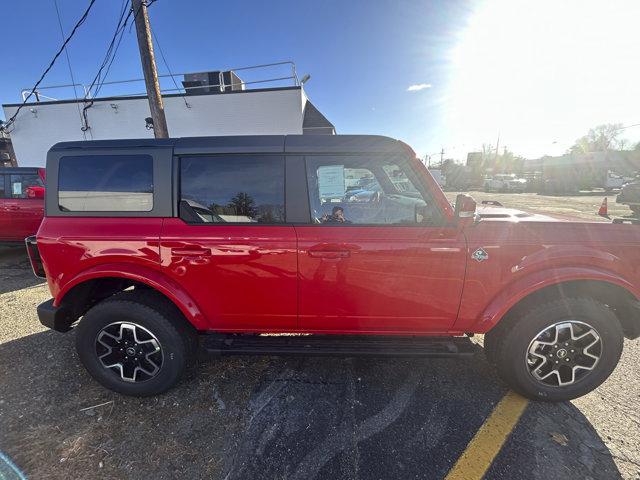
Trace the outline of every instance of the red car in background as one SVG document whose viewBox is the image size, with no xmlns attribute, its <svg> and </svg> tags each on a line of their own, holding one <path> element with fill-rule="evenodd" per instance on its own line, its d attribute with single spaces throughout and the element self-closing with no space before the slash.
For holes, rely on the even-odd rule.
<svg viewBox="0 0 640 480">
<path fill-rule="evenodd" d="M 23 242 L 26 237 L 36 233 L 42 220 L 44 211 L 44 200 L 45 168 L 0 168 L 0 243 L 6 243 Z"/>
</svg>

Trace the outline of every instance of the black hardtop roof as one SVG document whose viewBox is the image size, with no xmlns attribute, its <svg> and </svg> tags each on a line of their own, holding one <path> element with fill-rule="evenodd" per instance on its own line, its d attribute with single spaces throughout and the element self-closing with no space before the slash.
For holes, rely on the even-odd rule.
<svg viewBox="0 0 640 480">
<path fill-rule="evenodd" d="M 406 146 L 401 142 L 389 137 L 373 135 L 305 135 L 225 136 L 199 137 L 189 137 L 162 139 L 127 139 L 62 142 L 54 145 L 50 151 L 82 150 L 120 148 L 134 148 L 173 147 L 175 154 L 204 153 L 395 153 L 406 153 Z"/>
</svg>

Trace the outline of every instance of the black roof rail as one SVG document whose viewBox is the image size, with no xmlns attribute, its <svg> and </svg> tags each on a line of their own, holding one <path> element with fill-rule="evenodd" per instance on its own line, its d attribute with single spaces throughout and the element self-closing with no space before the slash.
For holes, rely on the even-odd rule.
<svg viewBox="0 0 640 480">
<path fill-rule="evenodd" d="M 60 142 L 51 147 L 50 151 L 105 149 L 113 148 L 160 147 L 173 147 L 176 154 L 203 153 L 252 153 L 256 152 L 289 153 L 369 153 L 406 155 L 406 150 L 402 142 L 389 137 L 373 135 L 325 135 L 299 134 L 297 135 L 258 135 L 234 136 L 185 137 L 162 139 L 147 138 L 143 139 L 121 139 Z"/>
</svg>

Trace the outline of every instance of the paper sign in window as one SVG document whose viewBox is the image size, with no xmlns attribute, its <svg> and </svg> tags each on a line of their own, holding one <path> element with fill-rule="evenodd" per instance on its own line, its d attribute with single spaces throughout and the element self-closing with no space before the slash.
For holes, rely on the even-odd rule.
<svg viewBox="0 0 640 480">
<path fill-rule="evenodd" d="M 18 183 L 13 183 L 12 186 L 12 194 L 15 195 L 22 195 L 22 183 Z"/>
<path fill-rule="evenodd" d="M 333 165 L 329 166 L 322 166 L 317 169 L 318 179 L 319 197 L 323 199 L 340 198 L 344 197 L 345 193 L 344 165 Z"/>
</svg>

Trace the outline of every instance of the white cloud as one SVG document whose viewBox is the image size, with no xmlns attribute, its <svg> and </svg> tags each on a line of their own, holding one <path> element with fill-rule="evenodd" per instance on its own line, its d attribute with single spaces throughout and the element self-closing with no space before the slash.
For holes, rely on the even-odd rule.
<svg viewBox="0 0 640 480">
<path fill-rule="evenodd" d="M 412 92 L 419 91 L 426 89 L 431 88 L 432 84 L 421 83 L 420 84 L 416 84 L 410 85 L 407 89 L 408 92 Z"/>
</svg>

